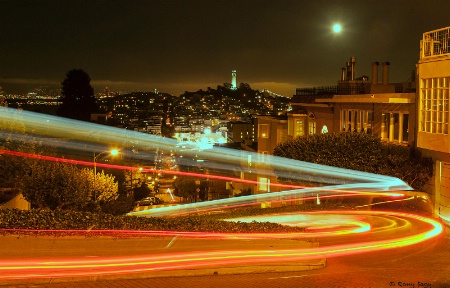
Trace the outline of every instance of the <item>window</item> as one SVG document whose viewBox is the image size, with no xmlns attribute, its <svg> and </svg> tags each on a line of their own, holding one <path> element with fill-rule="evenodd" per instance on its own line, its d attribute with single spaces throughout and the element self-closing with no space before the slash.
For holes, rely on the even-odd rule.
<svg viewBox="0 0 450 288">
<path fill-rule="evenodd" d="M 313 135 L 316 134 L 316 122 L 314 113 L 310 113 L 308 119 L 308 133 L 309 135 Z"/>
<path fill-rule="evenodd" d="M 420 83 L 420 99 L 419 128 L 421 132 L 425 132 L 439 134 L 448 134 L 449 98 L 449 85 L 450 77 L 445 77 L 443 78 L 436 78 L 422 79 Z"/>
<path fill-rule="evenodd" d="M 294 137 L 302 136 L 304 135 L 303 120 L 296 120 L 295 127 L 295 133 Z"/>
<path fill-rule="evenodd" d="M 372 128 L 373 112 L 369 110 L 341 110 L 341 131 L 354 132 L 363 132 L 370 133 L 372 132 Z"/>
<path fill-rule="evenodd" d="M 409 115 L 408 113 L 393 111 L 382 111 L 381 134 L 381 139 L 386 141 L 397 142 L 402 142 L 407 143 L 409 134 Z"/>
<path fill-rule="evenodd" d="M 270 192 L 270 179 L 262 177 L 259 177 L 258 180 L 258 190 L 261 191 Z"/>
<path fill-rule="evenodd" d="M 259 134 L 259 138 L 269 138 L 269 125 L 267 124 L 259 124 L 258 126 Z"/>
<path fill-rule="evenodd" d="M 402 132 L 402 136 L 403 136 L 401 140 L 403 142 L 408 142 L 409 130 L 409 114 L 404 114 L 403 117 L 403 124 L 401 128 Z"/>
</svg>

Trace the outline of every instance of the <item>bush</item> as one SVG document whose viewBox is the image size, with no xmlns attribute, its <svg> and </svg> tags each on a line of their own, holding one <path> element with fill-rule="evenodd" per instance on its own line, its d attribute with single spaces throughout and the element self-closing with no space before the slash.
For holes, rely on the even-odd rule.
<svg viewBox="0 0 450 288">
<path fill-rule="evenodd" d="M 47 229 L 56 230 L 78 230 L 82 231 L 91 230 L 137 230 L 160 231 L 188 231 L 211 232 L 286 232 L 304 231 L 299 227 L 295 227 L 283 226 L 279 224 L 266 222 L 262 223 L 252 222 L 253 223 L 232 222 L 224 221 L 203 216 L 201 217 L 195 216 L 171 218 L 140 217 L 132 216 L 116 216 L 108 214 L 97 214 L 85 212 L 67 211 L 62 210 L 56 211 L 31 210 L 27 211 L 13 209 L 0 210 L 0 229 L 32 229 L 43 230 Z M 11 230 L 3 233 L 10 233 L 15 231 Z"/>
<path fill-rule="evenodd" d="M 334 133 L 304 136 L 279 144 L 274 150 L 274 155 L 307 162 L 373 173 L 396 177 L 404 181 L 414 189 L 419 190 L 428 182 L 432 175 L 433 167 L 431 159 L 422 157 L 409 148 L 410 147 L 382 143 L 380 139 L 372 134 L 342 132 L 344 133 Z M 305 176 L 306 179 L 303 183 L 319 186 L 320 182 L 331 183 L 323 177 L 317 177 L 313 170 L 309 176 Z M 298 172 L 287 170 L 283 171 L 279 170 L 274 172 L 279 176 L 280 181 L 288 181 L 291 176 L 295 180 L 295 176 Z M 335 183 L 343 182 L 347 181 L 345 176 L 335 178 Z"/>
<path fill-rule="evenodd" d="M 105 202 L 100 204 L 101 210 L 103 212 L 108 214 L 117 215 L 122 215 L 131 211 L 133 208 L 135 200 L 134 197 L 121 194 L 117 199 L 113 201 Z"/>
</svg>

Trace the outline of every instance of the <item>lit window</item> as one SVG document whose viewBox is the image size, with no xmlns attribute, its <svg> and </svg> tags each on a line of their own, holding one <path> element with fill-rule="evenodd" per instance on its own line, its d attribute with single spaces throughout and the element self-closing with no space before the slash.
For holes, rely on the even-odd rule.
<svg viewBox="0 0 450 288">
<path fill-rule="evenodd" d="M 269 125 L 267 124 L 260 124 L 258 125 L 259 133 L 259 138 L 269 138 Z"/>
<path fill-rule="evenodd" d="M 294 136 L 296 137 L 305 135 L 304 134 L 303 120 L 296 120 L 295 127 L 295 134 Z"/>
<path fill-rule="evenodd" d="M 445 77 L 443 78 L 438 78 L 422 79 L 420 83 L 420 113 L 419 128 L 421 132 L 425 132 L 437 134 L 448 134 L 449 100 L 449 83 L 450 77 Z"/>
<path fill-rule="evenodd" d="M 270 192 L 270 179 L 261 177 L 259 178 L 258 179 L 258 189 L 259 191 Z"/>
</svg>

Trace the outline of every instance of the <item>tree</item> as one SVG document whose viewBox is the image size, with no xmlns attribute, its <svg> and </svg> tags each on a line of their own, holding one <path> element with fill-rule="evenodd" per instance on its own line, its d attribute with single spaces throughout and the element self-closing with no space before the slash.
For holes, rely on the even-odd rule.
<svg viewBox="0 0 450 288">
<path fill-rule="evenodd" d="M 90 116 L 92 112 L 96 112 L 98 109 L 94 95 L 94 91 L 90 83 L 91 80 L 88 74 L 84 71 L 80 69 L 74 69 L 67 72 L 65 80 L 61 82 L 62 88 L 62 103 L 57 111 L 57 115 L 63 117 L 85 121 L 90 121 Z"/>
<path fill-rule="evenodd" d="M 118 196 L 118 184 L 115 180 L 115 177 L 111 175 L 105 174 L 104 171 L 99 172 L 98 171 L 94 178 L 94 171 L 91 169 L 85 169 L 80 170 L 80 175 L 81 179 L 85 179 L 89 183 L 87 183 L 90 190 L 88 193 L 91 199 L 91 200 L 102 203 L 116 200 Z M 92 193 L 91 191 L 95 191 Z"/>
<path fill-rule="evenodd" d="M 103 172 L 96 175 L 94 183 L 94 174 L 92 169 L 83 169 L 81 170 L 72 164 L 57 162 L 35 161 L 29 174 L 24 175 L 21 182 L 22 192 L 26 200 L 30 202 L 33 208 L 47 209 L 56 210 L 54 209 L 85 211 L 98 209 L 101 204 L 110 202 L 116 200 L 118 188 L 113 176 L 105 175 Z"/>
<path fill-rule="evenodd" d="M 173 184 L 174 186 L 174 195 L 180 197 L 187 199 L 195 199 L 196 191 L 197 186 L 196 185 L 195 180 L 191 177 L 185 177 L 181 176 L 176 178 Z"/>
<path fill-rule="evenodd" d="M 134 188 L 134 200 L 137 201 L 141 200 L 149 196 L 151 191 L 150 187 L 145 183 L 143 183 L 138 187 Z"/>
<path fill-rule="evenodd" d="M 0 118 L 0 149 L 6 151 L 1 153 L 0 158 L 0 188 L 16 188 L 24 172 L 28 170 L 30 160 L 8 154 L 9 151 L 17 151 L 37 154 L 37 148 L 39 145 L 35 139 L 26 133 L 26 128 L 24 124 L 22 111 L 9 108 L 0 107 L 1 111 L 3 117 Z"/>
</svg>

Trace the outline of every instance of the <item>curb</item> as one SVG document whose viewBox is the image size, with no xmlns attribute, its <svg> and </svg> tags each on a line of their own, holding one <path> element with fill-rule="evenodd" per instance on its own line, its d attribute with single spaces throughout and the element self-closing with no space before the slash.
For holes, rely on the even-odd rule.
<svg viewBox="0 0 450 288">
<path fill-rule="evenodd" d="M 140 206 L 135 207 L 131 212 L 136 212 L 140 211 L 149 210 L 155 208 L 169 207 L 174 206 L 181 205 L 179 204 L 155 204 L 157 205 Z"/>
<path fill-rule="evenodd" d="M 21 285 L 37 285 L 63 283 L 92 282 L 110 280 L 144 279 L 156 278 L 175 277 L 203 276 L 224 275 L 233 275 L 267 273 L 288 272 L 310 271 L 308 270 L 324 269 L 327 264 L 326 258 L 321 258 L 321 259 L 306 261 L 283 263 L 273 263 L 249 265 L 236 265 L 232 267 L 228 266 L 213 267 L 193 269 L 174 270 L 166 271 L 157 271 L 125 274 L 97 275 L 90 275 L 77 277 L 57 278 L 18 279 L 4 280 L 0 282 L 0 286 Z"/>
</svg>

